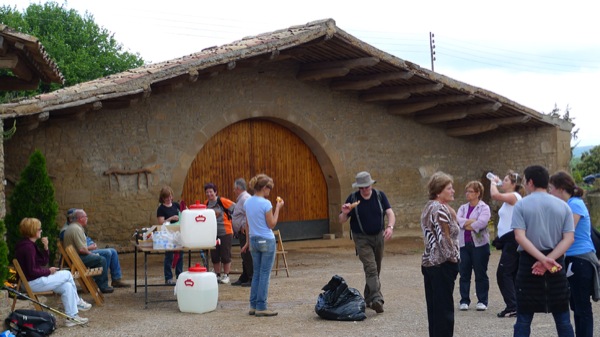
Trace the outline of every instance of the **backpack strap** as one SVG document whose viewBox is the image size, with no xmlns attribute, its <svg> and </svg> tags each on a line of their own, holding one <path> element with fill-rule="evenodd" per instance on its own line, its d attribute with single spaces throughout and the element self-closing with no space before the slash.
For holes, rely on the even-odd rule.
<svg viewBox="0 0 600 337">
<path fill-rule="evenodd" d="M 231 214 L 231 213 L 228 208 L 226 208 L 222 202 L 221 198 L 218 195 L 217 199 L 217 203 L 223 210 L 228 219 L 230 220 L 232 219 Z"/>
<path fill-rule="evenodd" d="M 384 229 L 384 219 L 385 213 L 384 213 L 381 201 L 381 195 L 379 191 L 375 189 L 373 189 L 377 196 L 378 203 L 380 210 L 382 216 L 381 217 L 382 222 L 381 227 L 383 231 Z M 358 211 L 358 204 L 354 209 L 359 227 L 362 233 L 365 234 L 360 218 Z M 352 203 L 356 202 L 357 200 L 357 196 L 360 191 L 355 191 L 357 192 L 352 193 Z"/>
</svg>

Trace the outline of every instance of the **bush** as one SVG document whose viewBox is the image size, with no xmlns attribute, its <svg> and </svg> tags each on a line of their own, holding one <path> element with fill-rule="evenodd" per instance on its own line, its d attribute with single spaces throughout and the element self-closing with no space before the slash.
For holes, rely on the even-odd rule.
<svg viewBox="0 0 600 337">
<path fill-rule="evenodd" d="M 43 236 L 48 237 L 50 251 L 55 253 L 57 247 L 56 242 L 59 232 L 59 228 L 56 223 L 56 217 L 58 213 L 58 205 L 55 199 L 53 185 L 47 173 L 45 158 L 38 149 L 30 156 L 28 164 L 21 173 L 20 179 L 16 185 L 14 190 L 8 198 L 10 211 L 6 216 L 7 242 L 9 253 L 9 262 L 14 258 L 14 251 L 16 243 L 22 238 L 19 232 L 19 223 L 24 217 L 36 218 L 40 220 L 42 224 Z M 50 265 L 54 262 L 55 254 L 50 254 Z"/>
</svg>

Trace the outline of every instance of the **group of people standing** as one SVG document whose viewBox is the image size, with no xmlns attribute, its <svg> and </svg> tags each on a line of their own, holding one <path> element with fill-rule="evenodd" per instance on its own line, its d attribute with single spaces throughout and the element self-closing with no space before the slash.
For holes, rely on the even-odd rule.
<svg viewBox="0 0 600 337">
<path fill-rule="evenodd" d="M 497 317 L 516 317 L 514 336 L 529 336 L 534 313 L 538 312 L 553 313 L 558 336 L 593 336 L 593 317 L 590 298 L 599 299 L 599 264 L 590 234 L 591 226 L 589 214 L 581 198 L 583 193 L 568 173 L 562 171 L 550 176 L 546 168 L 534 164 L 525 169 L 523 178 L 511 170 L 500 183 L 499 176 L 490 180 L 490 192 L 492 199 L 503 202 L 499 211 L 498 238 L 493 242 L 495 247 L 502 250 L 497 272 L 497 281 L 506 306 Z M 469 182 L 465 188 L 467 202 L 456 213 L 449 203 L 454 200 L 453 178 L 446 173 L 438 172 L 432 175 L 428 184 L 429 200 L 422 213 L 421 219 L 425 248 L 422 261 L 430 336 L 452 336 L 454 325 L 454 305 L 453 292 L 456 278 L 459 273 L 460 310 L 468 310 L 471 301 L 469 295 L 471 273 L 474 271 L 478 311 L 487 310 L 489 285 L 487 270 L 490 252 L 489 234 L 486 227 L 490 218 L 490 208 L 481 200 L 484 190 L 483 185 L 477 181 Z M 575 332 L 570 320 L 569 304 L 574 313 Z M 528 194 L 524 198 L 523 188 Z"/>
<path fill-rule="evenodd" d="M 236 179 L 234 183 L 234 191 L 236 195 L 236 202 L 219 196 L 217 186 L 212 183 L 205 184 L 204 188 L 207 199 L 205 201 L 206 207 L 215 210 L 217 225 L 217 235 L 218 243 L 215 249 L 210 250 L 211 261 L 219 283 L 224 284 L 230 283 L 229 275 L 231 264 L 231 250 L 234 233 L 239 240 L 243 267 L 243 271 L 238 280 L 230 285 L 237 286 L 250 287 L 250 306 L 249 315 L 260 317 L 276 316 L 278 312 L 268 309 L 268 292 L 271 271 L 276 252 L 276 246 L 275 237 L 272 230 L 277 224 L 280 210 L 284 203 L 279 197 L 274 208 L 268 198 L 274 186 L 273 180 L 265 174 L 259 174 L 251 179 L 248 188 L 243 178 Z M 159 199 L 160 204 L 157 210 L 157 221 L 161 226 L 165 221 L 174 222 L 179 221 L 179 214 L 183 209 L 179 203 L 173 202 L 173 190 L 166 185 L 161 191 Z M 165 284 L 175 284 L 172 273 L 174 253 L 166 253 L 164 264 Z M 178 258 L 175 268 L 176 279 L 182 271 L 182 258 Z"/>
</svg>

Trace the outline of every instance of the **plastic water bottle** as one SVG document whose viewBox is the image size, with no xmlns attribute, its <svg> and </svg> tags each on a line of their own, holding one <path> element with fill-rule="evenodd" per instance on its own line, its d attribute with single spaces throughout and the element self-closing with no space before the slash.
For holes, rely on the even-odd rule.
<svg viewBox="0 0 600 337">
<path fill-rule="evenodd" d="M 491 172 L 489 172 L 486 174 L 486 178 L 491 181 L 494 181 L 497 177 L 496 175 Z M 496 184 L 497 186 L 501 186 L 503 181 L 499 180 L 498 181 Z"/>
</svg>

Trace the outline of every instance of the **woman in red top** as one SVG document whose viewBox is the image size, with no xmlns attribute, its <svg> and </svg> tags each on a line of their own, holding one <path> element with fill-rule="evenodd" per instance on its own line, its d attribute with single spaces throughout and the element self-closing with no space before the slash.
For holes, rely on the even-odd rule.
<svg viewBox="0 0 600 337">
<path fill-rule="evenodd" d="M 65 308 L 66 314 L 76 319 L 78 321 L 66 320 L 66 326 L 70 327 L 79 324 L 84 324 L 88 322 L 88 318 L 83 318 L 78 315 L 78 310 L 85 311 L 90 309 L 92 305 L 79 298 L 76 287 L 71 272 L 67 270 L 61 270 L 55 267 L 46 267 L 49 261 L 48 241 L 47 237 L 41 237 L 42 230 L 40 221 L 35 218 L 24 218 L 19 225 L 19 230 L 24 239 L 18 242 L 15 249 L 15 255 L 31 288 L 34 292 L 53 291 L 61 295 L 61 299 Z M 40 249 L 35 243 L 40 238 L 44 249 Z"/>
</svg>

